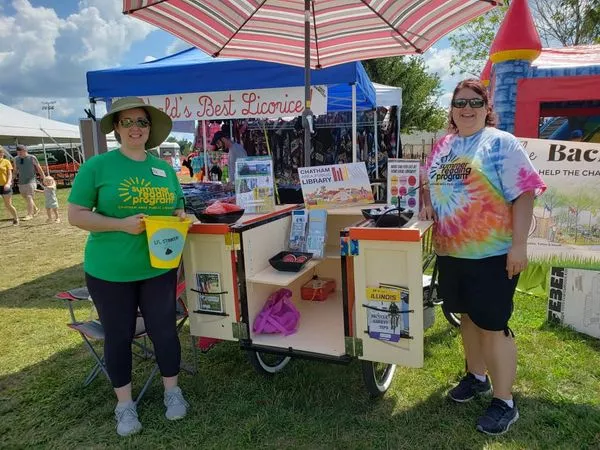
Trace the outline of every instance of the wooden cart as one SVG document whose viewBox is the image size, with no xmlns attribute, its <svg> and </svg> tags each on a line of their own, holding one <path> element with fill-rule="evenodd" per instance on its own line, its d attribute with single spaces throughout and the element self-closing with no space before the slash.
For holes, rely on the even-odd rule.
<svg viewBox="0 0 600 450">
<path fill-rule="evenodd" d="M 245 215 L 235 225 L 195 223 L 191 228 L 183 255 L 192 335 L 239 341 L 241 348 L 247 351 L 253 365 L 265 375 L 279 372 L 294 356 L 347 364 L 355 358 L 361 359 L 366 386 L 372 395 L 382 395 L 391 383 L 396 364 L 420 368 L 423 364 L 424 305 L 423 292 L 423 262 L 429 260 L 431 222 L 412 221 L 402 228 L 374 228 L 372 223 L 363 219 L 360 206 L 328 210 L 326 251 L 323 260 L 309 260 L 301 272 L 277 272 L 268 262 L 269 258 L 287 248 L 291 223 L 291 213 L 298 205 L 281 205 L 272 213 L 260 215 Z M 378 286 L 383 283 L 403 286 L 409 290 L 408 312 L 410 323 L 410 331 L 395 342 L 374 338 L 369 334 L 365 294 L 367 287 Z M 269 295 L 283 286 L 293 291 L 293 300 L 301 315 L 298 331 L 288 337 L 277 334 L 254 334 L 252 325 Z M 315 275 L 336 280 L 337 290 L 324 302 L 303 301 L 300 297 L 300 288 Z M 212 277 L 219 281 L 207 288 L 204 282 Z"/>
</svg>

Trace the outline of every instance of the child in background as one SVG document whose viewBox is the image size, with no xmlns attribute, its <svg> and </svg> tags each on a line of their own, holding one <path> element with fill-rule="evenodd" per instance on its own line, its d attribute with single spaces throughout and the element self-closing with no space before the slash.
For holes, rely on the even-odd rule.
<svg viewBox="0 0 600 450">
<path fill-rule="evenodd" d="M 45 206 L 47 214 L 47 218 L 46 222 L 49 223 L 53 222 L 60 223 L 58 208 L 58 203 L 56 191 L 56 183 L 53 177 L 49 176 L 45 176 L 43 180 L 45 199 Z"/>
</svg>

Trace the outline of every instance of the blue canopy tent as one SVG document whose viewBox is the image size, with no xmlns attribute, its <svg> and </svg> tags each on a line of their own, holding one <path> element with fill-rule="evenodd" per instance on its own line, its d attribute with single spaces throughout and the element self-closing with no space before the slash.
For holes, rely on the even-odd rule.
<svg viewBox="0 0 600 450">
<path fill-rule="evenodd" d="M 201 92 L 217 92 L 250 89 L 261 89 L 304 86 L 304 68 L 253 60 L 231 59 L 213 59 L 196 48 L 191 48 L 176 54 L 156 60 L 135 65 L 87 72 L 88 91 L 92 107 L 97 100 L 107 101 L 115 97 L 132 96 L 168 95 Z M 353 161 L 356 161 L 356 110 L 374 109 L 376 102 L 376 95 L 372 84 L 361 63 L 353 62 L 311 72 L 312 85 L 328 85 L 327 112 L 344 111 L 352 111 L 353 133 Z"/>
</svg>

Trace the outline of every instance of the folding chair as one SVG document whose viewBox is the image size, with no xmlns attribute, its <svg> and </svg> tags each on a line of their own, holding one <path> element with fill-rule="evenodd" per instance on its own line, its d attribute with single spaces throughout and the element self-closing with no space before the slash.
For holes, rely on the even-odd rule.
<svg viewBox="0 0 600 450">
<path fill-rule="evenodd" d="M 73 306 L 80 301 L 92 301 L 86 286 L 55 294 L 57 298 L 63 300 L 68 307 L 71 321 L 67 326 L 71 329 L 78 332 L 82 338 L 85 345 L 96 362 L 84 380 L 83 387 L 88 386 L 102 371 L 110 382 L 110 379 L 104 361 L 104 357 L 100 355 L 92 345 L 92 341 L 104 340 L 105 334 L 102 326 L 99 320 L 90 318 L 84 321 L 77 320 Z M 146 360 L 155 358 L 154 350 L 150 349 L 148 336 L 145 329 L 143 318 L 138 314 L 133 344 L 141 353 L 134 351 L 134 355 Z M 180 281 L 177 286 L 176 293 L 176 327 L 178 334 L 188 319 L 188 311 L 183 298 L 185 291 L 185 281 Z M 155 364 L 136 400 L 136 403 L 140 401 L 158 371 L 158 364 Z M 196 372 L 195 366 L 191 368 L 182 362 L 181 368 L 187 372 L 192 374 Z M 194 356 L 195 363 L 195 349 L 192 345 Z"/>
</svg>

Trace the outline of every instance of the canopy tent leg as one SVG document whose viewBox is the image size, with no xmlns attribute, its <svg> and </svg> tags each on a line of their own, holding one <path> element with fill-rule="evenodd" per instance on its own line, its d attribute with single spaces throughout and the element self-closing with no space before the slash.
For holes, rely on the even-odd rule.
<svg viewBox="0 0 600 450">
<path fill-rule="evenodd" d="M 42 138 L 42 147 L 44 155 L 45 165 L 47 174 L 49 177 L 49 169 L 47 155 L 46 151 L 44 138 Z"/>
<path fill-rule="evenodd" d="M 94 120 L 92 124 L 92 130 L 93 150 L 94 156 L 97 156 L 99 153 L 98 135 L 95 120 Z M 96 102 L 95 100 L 91 98 L 90 101 L 90 111 L 94 118 L 96 117 L 96 112 L 95 108 Z M 85 160 L 85 152 L 84 154 L 84 162 Z"/>
<path fill-rule="evenodd" d="M 396 158 L 400 158 L 400 144 L 401 140 L 400 139 L 400 129 L 401 123 L 400 110 L 400 106 L 397 106 L 397 122 L 396 143 Z"/>
<path fill-rule="evenodd" d="M 204 162 L 204 177 L 207 177 L 208 173 L 208 162 L 207 141 L 207 124 L 206 120 L 202 120 L 203 134 L 203 140 Z M 204 181 L 204 178 L 199 181 Z M 231 170 L 231 168 L 228 169 Z"/>
<path fill-rule="evenodd" d="M 379 177 L 378 162 L 378 137 L 377 116 L 377 107 L 375 107 L 374 112 L 374 119 L 373 123 L 374 129 L 374 137 L 375 167 L 375 179 L 376 181 Z"/>
<path fill-rule="evenodd" d="M 356 85 L 354 82 L 351 87 L 352 97 L 352 162 L 355 163 L 357 162 L 357 113 L 356 108 L 357 110 L 356 103 Z"/>
</svg>

